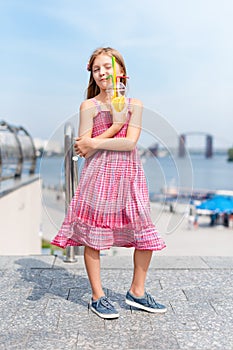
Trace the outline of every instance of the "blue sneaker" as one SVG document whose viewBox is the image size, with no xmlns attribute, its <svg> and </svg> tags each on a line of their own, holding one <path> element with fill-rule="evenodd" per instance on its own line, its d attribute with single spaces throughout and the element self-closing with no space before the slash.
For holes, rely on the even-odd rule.
<svg viewBox="0 0 233 350">
<path fill-rule="evenodd" d="M 142 297 L 137 297 L 133 295 L 129 290 L 126 295 L 126 299 L 125 300 L 128 305 L 147 311 L 153 313 L 164 313 L 168 310 L 167 309 L 164 305 L 157 303 L 151 295 L 145 292 L 144 296 Z"/>
<path fill-rule="evenodd" d="M 112 302 L 105 296 L 102 297 L 95 301 L 94 302 L 92 298 L 89 304 L 89 308 L 100 317 L 105 319 L 109 319 L 118 318 L 119 316 L 119 314 L 115 308 Z"/>
</svg>

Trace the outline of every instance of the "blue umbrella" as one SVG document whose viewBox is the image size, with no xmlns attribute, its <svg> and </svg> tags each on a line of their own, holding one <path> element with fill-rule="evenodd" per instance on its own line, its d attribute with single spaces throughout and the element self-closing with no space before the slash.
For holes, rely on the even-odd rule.
<svg viewBox="0 0 233 350">
<path fill-rule="evenodd" d="M 232 196 L 216 195 L 210 199 L 203 202 L 195 208 L 199 209 L 207 210 L 220 213 L 226 212 L 231 213 L 229 212 L 233 212 L 233 198 Z"/>
</svg>

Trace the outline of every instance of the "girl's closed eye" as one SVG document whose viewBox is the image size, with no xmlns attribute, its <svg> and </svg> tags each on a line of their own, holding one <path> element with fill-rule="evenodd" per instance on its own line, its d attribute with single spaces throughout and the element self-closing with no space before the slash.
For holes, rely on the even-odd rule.
<svg viewBox="0 0 233 350">
<path fill-rule="evenodd" d="M 108 70 L 112 68 L 112 66 L 110 65 L 108 65 L 104 67 Z"/>
</svg>

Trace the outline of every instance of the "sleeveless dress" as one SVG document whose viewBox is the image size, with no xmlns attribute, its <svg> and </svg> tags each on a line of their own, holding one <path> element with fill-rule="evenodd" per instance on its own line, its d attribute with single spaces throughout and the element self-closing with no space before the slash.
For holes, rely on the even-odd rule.
<svg viewBox="0 0 233 350">
<path fill-rule="evenodd" d="M 134 247 L 140 250 L 160 250 L 165 248 L 165 243 L 158 233 L 150 217 L 150 207 L 148 191 L 145 175 L 137 148 L 136 147 L 131 151 L 114 151 L 102 150 L 98 151 L 92 156 L 86 159 L 82 170 L 78 186 L 70 205 L 63 223 L 58 233 L 52 241 L 52 244 L 63 248 L 70 246 L 88 246 L 98 250 L 108 249 L 112 246 L 125 247 Z M 98 112 L 93 121 L 93 126 L 92 137 L 96 137 L 108 129 L 112 124 L 112 116 L 109 111 L 102 111 L 100 105 L 94 97 L 93 101 L 95 104 Z M 113 137 L 121 138 L 126 136 L 128 124 L 131 116 L 130 105 L 130 99 L 129 104 L 127 118 L 126 122 L 118 133 Z"/>
</svg>

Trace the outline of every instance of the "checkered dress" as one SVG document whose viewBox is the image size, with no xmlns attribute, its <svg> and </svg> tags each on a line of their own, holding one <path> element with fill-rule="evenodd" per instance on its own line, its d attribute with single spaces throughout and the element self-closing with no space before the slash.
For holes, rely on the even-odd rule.
<svg viewBox="0 0 233 350">
<path fill-rule="evenodd" d="M 159 235 L 150 217 L 150 205 L 146 180 L 137 148 L 131 151 L 113 151 L 101 150 L 97 152 L 91 157 L 85 160 L 80 179 L 76 192 L 71 202 L 65 219 L 58 233 L 52 241 L 52 244 L 63 248 L 70 246 L 88 246 L 98 250 L 108 249 L 112 246 L 129 247 L 134 247 L 140 250 L 160 250 L 165 247 L 165 243 Z M 98 112 L 94 119 L 92 137 L 95 137 L 101 134 L 112 125 L 112 117 L 109 111 L 102 111 L 97 101 L 93 99 Z M 126 123 L 114 137 L 117 138 L 126 136 L 128 124 L 131 116 L 130 108 Z"/>
</svg>

